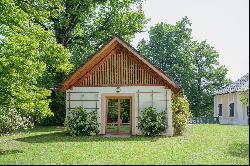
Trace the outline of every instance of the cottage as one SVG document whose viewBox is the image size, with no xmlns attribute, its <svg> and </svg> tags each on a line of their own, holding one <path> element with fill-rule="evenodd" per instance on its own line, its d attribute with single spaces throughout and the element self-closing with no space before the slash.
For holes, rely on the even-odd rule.
<svg viewBox="0 0 250 166">
<path fill-rule="evenodd" d="M 219 115 L 219 120 L 221 124 L 248 124 L 248 120 L 249 100 L 249 73 L 248 73 L 242 77 L 235 82 L 229 85 L 215 93 L 214 98 L 214 116 L 218 117 Z M 244 105 L 241 100 L 242 97 L 246 99 L 248 105 Z"/>
<path fill-rule="evenodd" d="M 180 87 L 159 69 L 154 66 L 137 52 L 133 47 L 118 37 L 114 37 L 105 44 L 77 70 L 66 80 L 62 84 L 59 91 L 66 92 L 66 114 L 69 115 L 70 111 L 80 106 L 88 110 L 96 110 L 98 114 L 100 126 L 100 134 L 128 134 L 135 135 L 140 134 L 138 127 L 138 117 L 146 107 L 153 106 L 159 111 L 167 110 L 167 126 L 166 135 L 171 136 L 173 135 L 172 119 L 171 96 L 173 92 L 180 92 Z"/>
</svg>

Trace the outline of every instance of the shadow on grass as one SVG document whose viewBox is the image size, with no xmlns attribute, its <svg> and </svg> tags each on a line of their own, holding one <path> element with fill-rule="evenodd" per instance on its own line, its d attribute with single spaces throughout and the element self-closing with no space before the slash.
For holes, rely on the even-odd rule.
<svg viewBox="0 0 250 166">
<path fill-rule="evenodd" d="M 44 134 L 34 135 L 26 137 L 18 138 L 14 140 L 23 142 L 32 143 L 41 143 L 60 142 L 106 142 L 123 141 L 121 142 L 128 141 L 143 141 L 154 142 L 158 140 L 160 138 L 164 138 L 164 136 L 152 137 L 135 136 L 127 137 L 113 137 L 95 136 L 71 136 L 62 131 L 60 132 L 53 132 Z"/>
<path fill-rule="evenodd" d="M 243 143 L 233 143 L 235 144 L 231 144 L 230 143 L 229 148 L 228 150 L 230 155 L 235 157 L 248 158 L 249 156 L 249 144 Z"/>
<path fill-rule="evenodd" d="M 0 156 L 3 155 L 14 154 L 19 153 L 23 153 L 23 151 L 15 149 L 10 150 L 6 150 L 0 149 Z"/>
<path fill-rule="evenodd" d="M 19 132 L 29 133 L 33 133 L 40 132 L 38 133 L 43 132 L 49 132 L 54 131 L 52 132 L 57 131 L 63 131 L 64 129 L 64 127 L 60 126 L 45 126 L 47 127 L 41 126 L 36 126 L 33 128 L 27 129 L 23 129 L 16 131 Z"/>
</svg>

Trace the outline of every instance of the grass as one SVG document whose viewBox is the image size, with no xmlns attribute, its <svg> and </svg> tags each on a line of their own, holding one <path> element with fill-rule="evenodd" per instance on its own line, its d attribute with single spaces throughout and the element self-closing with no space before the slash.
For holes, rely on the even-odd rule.
<svg viewBox="0 0 250 166">
<path fill-rule="evenodd" d="M 118 138 L 107 138 L 99 136 L 91 137 L 73 137 L 65 135 L 62 127 L 41 127 L 18 133 L 14 135 L 0 137 L 0 164 L 249 164 L 249 126 L 215 125 L 190 125 L 187 132 L 184 136 L 174 137 L 158 137 L 154 138 L 142 137 Z"/>
<path fill-rule="evenodd" d="M 121 124 L 120 128 L 120 132 L 123 133 L 130 133 L 130 124 Z M 112 133 L 117 133 L 118 130 L 118 126 L 116 125 L 110 125 L 108 124 L 107 128 L 107 132 Z"/>
</svg>

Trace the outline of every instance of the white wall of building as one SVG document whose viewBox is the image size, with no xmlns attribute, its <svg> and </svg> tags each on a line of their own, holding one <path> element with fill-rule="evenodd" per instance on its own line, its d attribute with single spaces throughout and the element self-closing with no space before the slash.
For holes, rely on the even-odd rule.
<svg viewBox="0 0 250 166">
<path fill-rule="evenodd" d="M 165 86 L 121 86 L 119 94 L 127 93 L 134 94 L 134 107 L 135 105 L 134 112 L 135 130 L 136 134 L 139 134 L 138 125 L 138 91 L 141 92 L 160 92 L 158 93 L 153 93 L 153 97 L 152 98 L 152 93 L 139 93 L 139 107 L 140 111 L 142 111 L 147 107 L 151 106 L 155 107 L 158 111 L 162 111 L 167 110 L 167 103 L 168 105 L 168 113 L 172 112 L 171 103 L 171 90 L 166 88 Z M 96 108 L 97 106 L 98 117 L 99 117 L 98 121 L 101 125 L 100 126 L 100 131 L 101 129 L 102 122 L 101 115 L 101 95 L 104 94 L 117 94 L 116 89 L 116 87 L 74 87 L 71 89 L 66 91 L 66 113 L 68 116 L 69 112 L 69 104 L 71 108 L 81 107 L 86 108 Z M 70 93 L 70 98 L 69 95 L 68 91 L 73 92 L 98 92 L 96 93 Z M 71 101 L 74 100 L 100 100 L 96 102 L 94 101 Z M 168 118 L 169 123 L 171 120 L 171 124 L 167 125 L 172 125 L 172 114 L 171 114 L 171 118 Z M 69 98 L 71 99 L 70 103 L 68 102 Z"/>
<path fill-rule="evenodd" d="M 248 123 L 247 108 L 244 106 L 240 100 L 240 94 L 238 91 L 237 93 L 233 93 L 225 94 L 214 96 L 214 116 L 218 117 L 218 104 L 222 104 L 223 106 L 222 116 L 219 119 L 221 124 L 230 124 L 247 125 Z M 234 117 L 229 117 L 229 105 L 230 103 L 234 103 Z"/>
</svg>

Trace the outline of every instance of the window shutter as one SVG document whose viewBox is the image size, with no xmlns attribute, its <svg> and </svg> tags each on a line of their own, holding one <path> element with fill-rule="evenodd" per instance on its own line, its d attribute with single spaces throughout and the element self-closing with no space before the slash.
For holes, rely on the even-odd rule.
<svg viewBox="0 0 250 166">
<path fill-rule="evenodd" d="M 230 103 L 229 108 L 230 109 L 229 112 L 229 116 L 233 117 L 234 115 L 234 103 Z"/>
<path fill-rule="evenodd" d="M 219 112 L 219 116 L 222 116 L 222 104 L 219 104 L 218 106 Z"/>
</svg>

